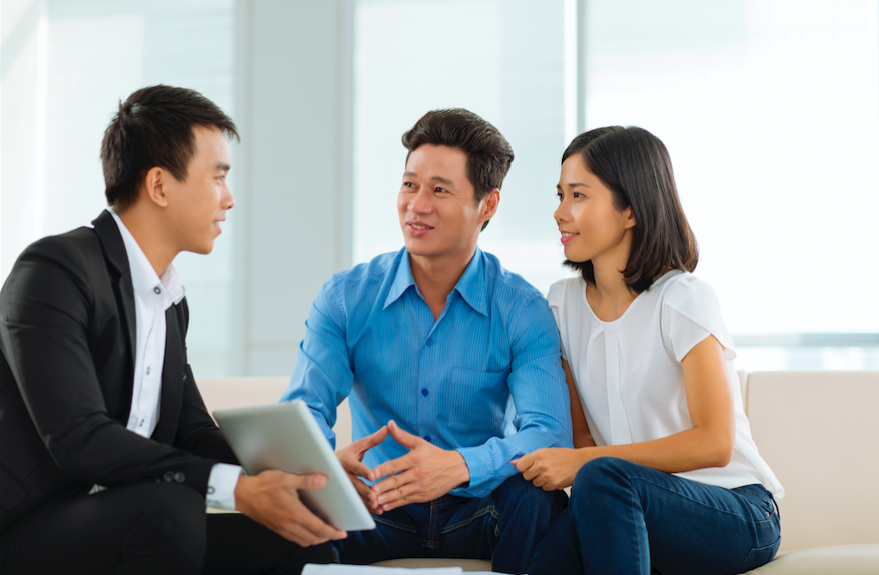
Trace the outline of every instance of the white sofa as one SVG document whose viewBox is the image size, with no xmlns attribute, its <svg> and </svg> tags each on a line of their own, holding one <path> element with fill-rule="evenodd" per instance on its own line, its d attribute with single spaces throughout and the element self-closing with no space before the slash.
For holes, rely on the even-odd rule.
<svg viewBox="0 0 879 575">
<path fill-rule="evenodd" d="M 780 552 L 774 561 L 751 572 L 757 575 L 879 575 L 879 416 L 875 413 L 879 403 L 879 372 L 768 372 L 740 373 L 746 409 L 757 446 L 784 486 L 787 494 L 779 503 L 782 520 L 782 542 Z M 199 380 L 199 387 L 209 411 L 224 408 L 275 403 L 290 380 L 285 376 L 208 379 Z M 460 566 L 466 571 L 489 571 L 490 562 L 475 560 L 399 559 L 380 563 L 387 566 L 420 567 Z M 340 406 L 336 428 L 338 449 L 351 440 L 350 415 L 346 401 Z"/>
</svg>

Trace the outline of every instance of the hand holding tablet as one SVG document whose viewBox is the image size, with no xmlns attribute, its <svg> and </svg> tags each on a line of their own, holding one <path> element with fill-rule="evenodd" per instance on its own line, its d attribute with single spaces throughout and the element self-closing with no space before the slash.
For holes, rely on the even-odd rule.
<svg viewBox="0 0 879 575">
<path fill-rule="evenodd" d="M 361 497 L 323 435 L 307 405 L 300 400 L 287 403 L 217 411 L 214 415 L 224 435 L 247 473 L 253 476 L 268 469 L 275 469 L 302 476 L 317 474 L 325 475 L 327 479 L 325 487 L 318 489 L 295 487 L 303 504 L 318 517 L 337 529 L 348 530 L 374 529 L 375 524 Z"/>
</svg>

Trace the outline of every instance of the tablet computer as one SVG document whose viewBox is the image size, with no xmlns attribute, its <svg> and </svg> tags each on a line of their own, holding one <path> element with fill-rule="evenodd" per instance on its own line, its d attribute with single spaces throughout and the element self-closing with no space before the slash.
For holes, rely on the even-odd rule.
<svg viewBox="0 0 879 575">
<path fill-rule="evenodd" d="M 215 411 L 214 415 L 224 436 L 247 473 L 253 475 L 268 469 L 277 469 L 296 474 L 320 473 L 326 475 L 328 480 L 324 488 L 313 490 L 299 490 L 299 495 L 304 504 L 319 517 L 336 528 L 348 531 L 374 529 L 374 521 L 305 403 L 299 400 L 277 404 Z"/>
</svg>

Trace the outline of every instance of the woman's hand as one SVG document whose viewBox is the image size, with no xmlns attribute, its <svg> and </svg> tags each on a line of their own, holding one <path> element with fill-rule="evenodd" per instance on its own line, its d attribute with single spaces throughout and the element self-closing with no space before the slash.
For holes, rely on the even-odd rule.
<svg viewBox="0 0 879 575">
<path fill-rule="evenodd" d="M 519 459 L 511 461 L 523 475 L 526 480 L 532 481 L 534 485 L 548 491 L 563 489 L 572 485 L 576 475 L 580 468 L 590 459 L 588 452 L 590 448 L 577 449 L 563 448 L 544 448 L 523 456 Z"/>
</svg>

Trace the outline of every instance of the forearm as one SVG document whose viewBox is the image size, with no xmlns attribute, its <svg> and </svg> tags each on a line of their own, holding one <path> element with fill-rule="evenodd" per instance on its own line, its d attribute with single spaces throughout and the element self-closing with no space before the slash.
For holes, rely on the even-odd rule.
<svg viewBox="0 0 879 575">
<path fill-rule="evenodd" d="M 677 473 L 712 467 L 723 467 L 729 463 L 733 449 L 709 430 L 700 428 L 693 428 L 659 439 L 630 444 L 593 447 L 587 447 L 577 450 L 583 458 L 583 463 L 599 457 L 615 457 L 668 473 Z"/>
<path fill-rule="evenodd" d="M 525 428 L 506 438 L 493 438 L 484 444 L 476 447 L 459 449 L 467 464 L 470 477 L 469 485 L 453 489 L 452 494 L 467 497 L 477 497 L 486 495 L 508 478 L 517 472 L 516 468 L 510 461 L 539 449 L 550 447 L 572 447 L 570 434 L 561 423 L 537 425 Z"/>
</svg>

